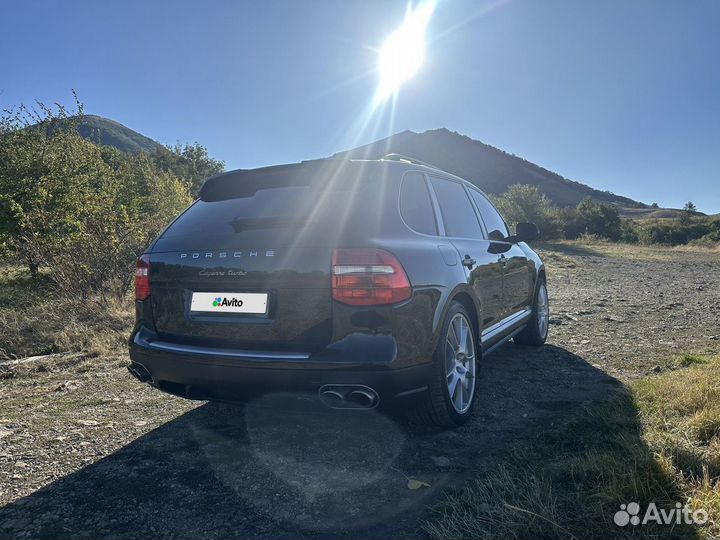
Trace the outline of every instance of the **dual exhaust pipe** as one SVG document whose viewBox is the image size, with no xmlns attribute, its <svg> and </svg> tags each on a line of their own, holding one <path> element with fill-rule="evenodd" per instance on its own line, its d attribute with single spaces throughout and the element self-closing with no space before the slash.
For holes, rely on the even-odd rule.
<svg viewBox="0 0 720 540">
<path fill-rule="evenodd" d="M 379 404 L 379 397 L 376 391 L 369 387 L 357 384 L 348 384 L 344 385 L 336 384 L 329 384 L 321 387 L 318 392 L 321 402 L 327 406 L 337 409 L 373 409 Z"/>
<path fill-rule="evenodd" d="M 377 392 L 368 386 L 356 384 L 328 384 L 321 387 L 318 391 L 319 397 L 322 403 L 329 407 L 337 409 L 374 409 L 378 405 L 380 400 Z M 139 381 L 145 383 L 152 381 L 151 373 L 141 364 L 133 362 L 127 368 L 131 375 Z"/>
</svg>

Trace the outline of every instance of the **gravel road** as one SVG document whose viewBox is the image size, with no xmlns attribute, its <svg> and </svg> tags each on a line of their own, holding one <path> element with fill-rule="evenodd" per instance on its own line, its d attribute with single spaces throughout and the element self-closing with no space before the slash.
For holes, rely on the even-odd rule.
<svg viewBox="0 0 720 540">
<path fill-rule="evenodd" d="M 717 353 L 720 349 L 720 257 L 717 252 L 643 250 L 641 255 L 625 250 L 560 244 L 544 247 L 553 315 L 549 344 L 539 350 L 506 344 L 482 365 L 477 416 L 463 428 L 442 432 L 411 427 L 376 412 L 331 411 L 304 395 L 270 395 L 242 406 L 189 402 L 137 385 L 122 368 L 123 352 L 88 371 L 69 369 L 0 381 L 0 538 L 196 538 L 361 538 L 424 537 L 422 522 L 431 517 L 430 507 L 448 489 L 493 468 L 494 456 L 592 401 L 608 399 L 628 380 L 672 369 L 679 353 Z M 409 489 L 409 479 L 425 483 L 417 489 Z"/>
</svg>

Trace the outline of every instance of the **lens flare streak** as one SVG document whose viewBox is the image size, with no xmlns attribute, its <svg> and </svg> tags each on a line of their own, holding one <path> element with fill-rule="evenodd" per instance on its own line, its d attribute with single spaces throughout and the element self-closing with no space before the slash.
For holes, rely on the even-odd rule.
<svg viewBox="0 0 720 540">
<path fill-rule="evenodd" d="M 435 0 L 429 0 L 412 9 L 408 8 L 405 19 L 400 27 L 388 37 L 379 52 L 379 81 L 374 100 L 376 104 L 383 102 L 398 92 L 403 83 L 415 75 L 425 61 L 426 35 L 426 30 L 435 8 Z"/>
</svg>

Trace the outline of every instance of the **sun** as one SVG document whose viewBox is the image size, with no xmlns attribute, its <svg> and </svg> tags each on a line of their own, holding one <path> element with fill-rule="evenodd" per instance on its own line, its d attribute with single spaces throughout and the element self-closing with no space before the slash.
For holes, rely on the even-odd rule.
<svg viewBox="0 0 720 540">
<path fill-rule="evenodd" d="M 424 62 L 425 58 L 426 38 L 426 30 L 435 7 L 435 0 L 429 0 L 413 9 L 409 9 L 401 26 L 386 39 L 379 52 L 379 81 L 375 97 L 375 102 L 383 102 L 398 91 L 402 84 L 416 74 Z"/>
</svg>

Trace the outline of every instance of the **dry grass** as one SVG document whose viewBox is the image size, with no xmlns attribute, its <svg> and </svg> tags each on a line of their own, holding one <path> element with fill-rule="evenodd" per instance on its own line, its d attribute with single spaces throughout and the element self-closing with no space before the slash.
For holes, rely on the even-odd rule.
<svg viewBox="0 0 720 540">
<path fill-rule="evenodd" d="M 720 538 L 720 357 L 712 360 L 693 358 L 684 369 L 640 381 L 611 401 L 587 409 L 558 428 L 541 433 L 530 443 L 507 454 L 501 465 L 470 486 L 451 494 L 437 509 L 436 519 L 426 527 L 434 538 Z M 625 528 L 616 527 L 612 519 L 620 504 L 637 501 L 644 508 L 653 500 L 659 508 L 672 509 L 676 501 L 707 512 L 711 521 L 703 527 L 647 525 Z"/>
<path fill-rule="evenodd" d="M 551 270 L 551 271 L 558 268 L 577 268 L 577 261 L 571 257 L 554 251 L 543 249 L 538 249 L 538 253 L 541 257 L 547 268 Z"/>
<path fill-rule="evenodd" d="M 542 244 L 548 249 L 554 251 L 566 251 L 571 253 L 575 250 L 592 255 L 633 260 L 652 261 L 667 261 L 676 259 L 678 254 L 684 254 L 703 260 L 720 256 L 720 244 L 713 246 L 687 245 L 668 246 L 659 244 L 655 245 L 628 244 L 608 241 L 603 239 L 585 236 L 582 240 L 563 240 Z"/>
<path fill-rule="evenodd" d="M 101 357 L 110 361 L 117 360 L 118 356 L 125 353 L 125 343 L 133 324 L 132 302 L 111 300 L 104 302 L 97 298 L 81 301 L 69 298 L 60 298 L 53 293 L 47 280 L 42 277 L 32 278 L 25 270 L 6 266 L 0 270 L 0 360 L 0 377 L 11 377 L 23 372 L 35 370 L 44 371 L 66 367 L 67 363 L 78 363 L 87 358 Z M 7 361 L 31 356 L 82 351 L 82 356 L 70 355 L 66 363 L 61 355 L 45 361 L 41 360 L 20 364 L 6 364 Z"/>
<path fill-rule="evenodd" d="M 635 387 L 636 401 L 640 410 L 648 443 L 693 508 L 703 508 L 710 514 L 712 522 L 702 529 L 707 538 L 720 538 L 720 357 L 711 361 L 699 362 L 696 358 L 689 368 L 678 374 L 671 374 L 636 382 Z"/>
</svg>

